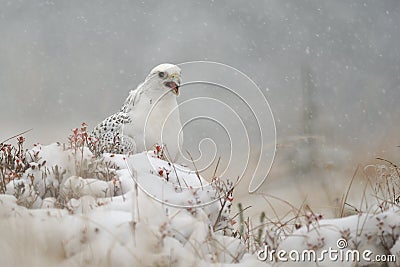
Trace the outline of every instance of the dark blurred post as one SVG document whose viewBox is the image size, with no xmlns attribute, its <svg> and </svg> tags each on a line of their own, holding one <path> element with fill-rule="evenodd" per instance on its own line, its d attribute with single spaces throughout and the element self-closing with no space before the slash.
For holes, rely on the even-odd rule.
<svg viewBox="0 0 400 267">
<path fill-rule="evenodd" d="M 310 175 L 313 170 L 317 167 L 316 160 L 318 157 L 318 149 L 316 146 L 316 131 L 317 111 L 317 107 L 314 101 L 314 98 L 316 87 L 313 73 L 308 65 L 303 65 L 301 69 L 302 88 L 303 110 L 303 116 L 302 120 L 303 124 L 303 135 L 305 143 L 303 148 L 305 153 L 306 158 L 303 159 L 303 166 L 301 166 L 303 176 L 304 175 Z"/>
<path fill-rule="evenodd" d="M 332 193 L 331 188 L 328 184 L 328 176 L 325 169 L 323 168 L 324 160 L 324 141 L 321 137 L 321 123 L 318 119 L 318 106 L 315 101 L 317 87 L 316 77 L 308 65 L 303 65 L 301 71 L 303 95 L 303 135 L 304 139 L 303 148 L 304 150 L 302 155 L 307 157 L 302 160 L 303 166 L 301 166 L 302 178 L 320 185 L 322 190 L 324 190 L 329 201 L 332 201 Z M 327 125 L 323 125 L 324 128 Z"/>
</svg>

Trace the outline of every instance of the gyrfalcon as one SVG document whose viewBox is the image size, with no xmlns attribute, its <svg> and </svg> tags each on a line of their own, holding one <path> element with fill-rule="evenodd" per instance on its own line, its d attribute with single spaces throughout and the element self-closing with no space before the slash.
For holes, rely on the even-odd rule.
<svg viewBox="0 0 400 267">
<path fill-rule="evenodd" d="M 115 113 L 104 120 L 94 128 L 92 135 L 98 141 L 97 146 L 97 152 L 126 153 L 136 153 L 151 149 L 156 145 L 164 145 L 169 155 L 171 160 L 176 159 L 183 141 L 180 116 L 177 102 L 181 81 L 181 70 L 178 66 L 171 64 L 161 64 L 152 69 L 150 73 L 142 83 L 134 90 L 130 91 L 129 95 L 119 112 Z"/>
</svg>

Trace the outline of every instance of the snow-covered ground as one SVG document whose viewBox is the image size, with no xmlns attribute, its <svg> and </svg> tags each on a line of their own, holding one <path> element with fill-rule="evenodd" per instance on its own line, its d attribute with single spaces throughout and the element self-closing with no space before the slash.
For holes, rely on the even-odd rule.
<svg viewBox="0 0 400 267">
<path fill-rule="evenodd" d="M 395 255 L 400 258 L 400 222 L 399 211 L 396 200 L 381 213 L 378 206 L 369 213 L 363 213 L 343 218 L 325 220 L 310 210 L 306 212 L 304 220 L 299 220 L 298 229 L 291 232 L 281 231 L 285 227 L 271 222 L 254 229 L 258 236 L 245 230 L 257 226 L 251 221 L 241 221 L 240 216 L 231 215 L 232 196 L 230 183 L 216 178 L 210 183 L 188 168 L 167 162 L 160 155 L 158 149 L 133 155 L 104 154 L 98 159 L 85 146 L 68 148 L 61 144 L 55 143 L 46 146 L 38 145 L 24 154 L 25 160 L 16 160 L 14 167 L 18 169 L 19 163 L 24 171 L 20 177 L 8 177 L 5 194 L 0 195 L 0 266 L 244 266 L 256 266 L 289 265 L 286 259 L 292 264 L 304 266 L 317 266 L 314 261 L 301 261 L 293 251 L 325 255 L 324 261 L 316 263 L 326 266 L 354 266 L 354 261 L 343 259 L 344 255 L 360 252 L 360 265 L 369 265 L 368 258 L 376 260 L 376 255 Z M 340 257 L 336 261 L 329 257 L 329 252 L 335 249 Z M 272 255 L 272 259 L 263 259 Z M 396 266 L 394 262 L 388 266 Z"/>
</svg>

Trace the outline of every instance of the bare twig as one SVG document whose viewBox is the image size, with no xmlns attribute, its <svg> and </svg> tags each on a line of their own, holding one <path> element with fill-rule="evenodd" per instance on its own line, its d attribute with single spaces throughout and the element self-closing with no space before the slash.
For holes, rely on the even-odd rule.
<svg viewBox="0 0 400 267">
<path fill-rule="evenodd" d="M 192 162 L 195 169 L 195 172 L 197 177 L 200 182 L 200 184 L 203 191 L 203 186 L 202 181 L 197 168 L 191 155 L 189 151 L 187 149 L 186 151 L 188 154 Z"/>
<path fill-rule="evenodd" d="M 5 140 L 1 142 L 0 142 L 1 144 L 10 140 L 14 138 L 22 135 L 26 133 L 31 131 L 32 130 L 34 129 L 32 128 L 30 129 L 29 129 L 25 131 L 13 136 L 8 138 Z"/>
<path fill-rule="evenodd" d="M 349 193 L 354 180 L 358 171 L 359 167 L 359 165 L 358 165 L 350 181 L 349 185 L 345 194 L 342 199 L 341 208 L 339 213 L 339 217 L 343 217 L 345 203 L 347 202 L 347 198 Z"/>
</svg>

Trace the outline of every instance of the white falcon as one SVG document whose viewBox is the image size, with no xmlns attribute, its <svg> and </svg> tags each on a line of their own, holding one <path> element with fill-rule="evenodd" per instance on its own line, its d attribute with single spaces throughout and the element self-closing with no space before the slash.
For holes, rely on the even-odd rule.
<svg viewBox="0 0 400 267">
<path fill-rule="evenodd" d="M 180 68 L 172 64 L 161 64 L 152 69 L 150 73 L 143 82 L 136 89 L 131 91 L 120 111 L 108 117 L 95 127 L 92 134 L 98 141 L 99 152 L 126 153 L 130 152 L 135 153 L 151 149 L 156 145 L 165 145 L 172 161 L 176 159 L 183 141 L 180 116 L 176 99 L 179 94 L 181 79 L 181 72 Z"/>
</svg>

